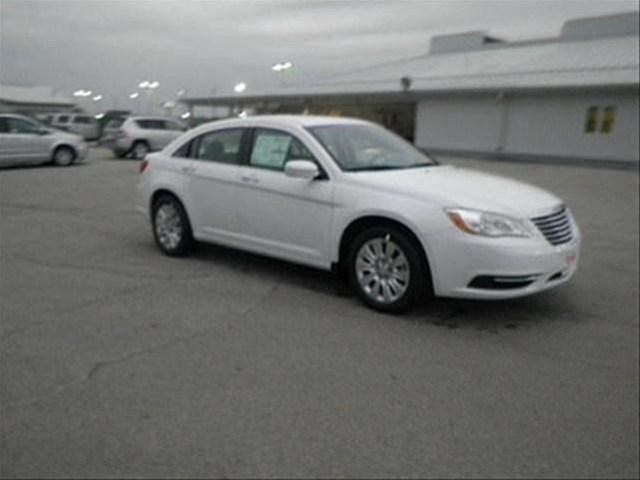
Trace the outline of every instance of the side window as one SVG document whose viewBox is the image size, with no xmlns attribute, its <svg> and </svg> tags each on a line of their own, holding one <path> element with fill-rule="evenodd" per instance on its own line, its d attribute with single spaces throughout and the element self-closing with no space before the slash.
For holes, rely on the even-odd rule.
<svg viewBox="0 0 640 480">
<path fill-rule="evenodd" d="M 294 139 L 290 134 L 276 130 L 260 129 L 256 129 L 254 139 L 253 146 L 249 162 L 250 166 L 278 170 L 282 170 L 286 161 L 291 158 L 289 156 Z"/>
<path fill-rule="evenodd" d="M 8 119 L 10 133 L 27 134 L 37 134 L 40 130 L 37 125 L 28 122 L 21 119 L 13 118 Z"/>
<path fill-rule="evenodd" d="M 241 143 L 243 135 L 243 129 L 232 129 L 208 133 L 198 137 L 195 155 L 191 154 L 197 159 L 214 162 L 230 164 L 238 164 L 240 155 Z"/>
<path fill-rule="evenodd" d="M 4 117 L 0 117 L 0 134 L 5 133 L 9 133 L 10 130 L 9 127 L 8 119 Z"/>
<path fill-rule="evenodd" d="M 305 160 L 316 161 L 313 155 L 301 141 L 296 138 L 293 138 L 288 152 L 287 161 L 292 160 Z"/>
<path fill-rule="evenodd" d="M 77 116 L 73 118 L 73 123 L 78 124 L 90 124 L 93 122 L 92 121 L 91 117 L 83 116 Z"/>
<path fill-rule="evenodd" d="M 194 140 L 187 142 L 174 152 L 173 157 L 184 158 L 189 158 L 191 146 L 194 144 Z"/>
<path fill-rule="evenodd" d="M 71 118 L 67 115 L 62 115 L 58 117 L 57 122 L 60 123 L 65 123 L 69 122 L 69 118 Z"/>
<path fill-rule="evenodd" d="M 161 120 L 147 119 L 141 119 L 135 121 L 138 126 L 139 127 L 143 129 L 153 129 L 164 130 L 165 125 L 163 121 Z"/>
</svg>

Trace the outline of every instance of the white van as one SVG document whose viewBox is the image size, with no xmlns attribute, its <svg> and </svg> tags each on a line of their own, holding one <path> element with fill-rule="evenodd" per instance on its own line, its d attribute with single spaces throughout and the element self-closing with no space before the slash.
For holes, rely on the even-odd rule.
<svg viewBox="0 0 640 480">
<path fill-rule="evenodd" d="M 51 121 L 51 126 L 55 128 L 65 130 L 79 135 L 86 140 L 96 140 L 99 136 L 99 131 L 98 124 L 94 118 L 90 115 L 74 113 L 59 113 L 54 115 Z"/>
</svg>

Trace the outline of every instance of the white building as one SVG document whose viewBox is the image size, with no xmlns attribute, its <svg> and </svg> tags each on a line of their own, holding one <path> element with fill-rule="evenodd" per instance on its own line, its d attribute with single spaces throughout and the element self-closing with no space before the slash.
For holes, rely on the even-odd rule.
<svg viewBox="0 0 640 480">
<path fill-rule="evenodd" d="M 213 105 L 255 109 L 266 112 L 302 112 L 343 114 L 373 119 L 394 129 L 426 150 L 449 153 L 606 160 L 638 162 L 639 68 L 638 12 L 610 16 L 570 20 L 566 22 L 559 37 L 531 41 L 505 42 L 481 32 L 471 32 L 433 37 L 428 54 L 406 61 L 395 62 L 338 77 L 331 82 L 293 87 L 278 92 L 228 97 L 187 98 L 182 101 L 190 107 Z"/>
<path fill-rule="evenodd" d="M 19 86 L 0 85 L 0 112 L 9 113 L 33 114 L 71 111 L 76 107 L 76 103 L 72 100 L 62 95 L 54 93 L 52 88 L 44 86 L 27 87 Z"/>
</svg>

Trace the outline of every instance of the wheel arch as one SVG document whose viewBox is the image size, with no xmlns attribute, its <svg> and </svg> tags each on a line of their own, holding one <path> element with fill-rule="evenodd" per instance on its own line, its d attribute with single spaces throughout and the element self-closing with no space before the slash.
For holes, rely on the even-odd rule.
<svg viewBox="0 0 640 480">
<path fill-rule="evenodd" d="M 150 147 L 151 145 L 150 141 L 148 139 L 144 138 L 136 138 L 131 141 L 132 149 L 134 145 L 138 143 L 143 143 Z"/>
<path fill-rule="evenodd" d="M 166 195 L 174 197 L 181 205 L 186 212 L 187 212 L 184 201 L 181 198 L 176 192 L 171 189 L 165 187 L 161 187 L 156 189 L 150 197 L 149 202 L 149 211 L 152 212 L 154 205 L 160 196 Z"/>
<path fill-rule="evenodd" d="M 71 150 L 73 152 L 74 156 L 74 162 L 76 158 L 77 160 L 78 155 L 78 151 L 76 147 L 72 144 L 64 141 L 61 141 L 56 143 L 51 147 L 50 154 L 50 161 L 53 161 L 56 153 L 60 148 L 67 148 Z"/>
<path fill-rule="evenodd" d="M 390 226 L 398 229 L 408 236 L 417 245 L 428 274 L 428 287 L 433 293 L 433 273 L 429 257 L 423 244 L 414 230 L 403 222 L 399 220 L 382 215 L 379 214 L 362 216 L 352 220 L 342 232 L 339 243 L 338 250 L 337 263 L 334 267 L 342 275 L 346 278 L 347 272 L 347 259 L 349 251 L 349 246 L 355 237 L 361 232 L 371 227 Z"/>
</svg>

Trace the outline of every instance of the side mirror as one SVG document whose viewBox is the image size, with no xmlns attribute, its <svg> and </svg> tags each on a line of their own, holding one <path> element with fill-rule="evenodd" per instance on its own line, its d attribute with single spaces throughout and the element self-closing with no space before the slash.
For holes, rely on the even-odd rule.
<svg viewBox="0 0 640 480">
<path fill-rule="evenodd" d="M 290 160 L 285 164 L 284 169 L 286 175 L 291 177 L 309 180 L 313 180 L 319 176 L 320 172 L 317 165 L 313 162 L 309 160 Z"/>
</svg>

